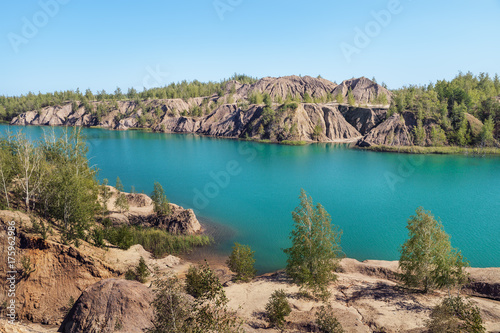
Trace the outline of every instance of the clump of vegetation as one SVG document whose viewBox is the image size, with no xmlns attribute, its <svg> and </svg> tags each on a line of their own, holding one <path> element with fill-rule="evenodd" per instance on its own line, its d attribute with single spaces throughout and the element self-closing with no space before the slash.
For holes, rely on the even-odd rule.
<svg viewBox="0 0 500 333">
<path fill-rule="evenodd" d="M 459 333 L 463 332 L 472 333 L 481 333 L 486 332 L 484 327 L 479 308 L 470 300 L 465 300 L 459 296 L 451 296 L 447 297 L 433 309 L 429 320 L 426 325 L 430 332 L 435 333 L 447 332 L 454 333 Z"/>
<path fill-rule="evenodd" d="M 285 291 L 280 289 L 273 292 L 268 301 L 265 308 L 268 320 L 271 325 L 280 329 L 283 329 L 285 325 L 285 319 L 291 312 L 291 308 L 289 303 L 287 299 Z"/>
<path fill-rule="evenodd" d="M 326 211 L 321 204 L 313 205 L 312 197 L 308 197 L 306 192 L 302 189 L 299 197 L 301 202 L 292 214 L 294 222 L 294 229 L 291 234 L 292 246 L 284 251 L 288 258 L 287 261 L 286 271 L 293 281 L 303 288 L 310 290 L 316 295 L 324 299 L 328 297 L 329 294 L 327 290 L 328 284 L 336 279 L 335 271 L 338 265 L 338 261 L 342 257 L 342 253 L 340 245 L 340 240 L 342 232 L 336 226 L 332 226 L 330 216 Z"/>
<path fill-rule="evenodd" d="M 235 279 L 238 281 L 248 281 L 255 277 L 256 271 L 254 267 L 255 262 L 254 255 L 255 252 L 251 250 L 249 246 L 235 243 L 232 249 L 232 253 L 227 261 L 228 266 L 232 272 L 236 273 Z"/>
<path fill-rule="evenodd" d="M 10 193 L 15 193 L 14 200 L 19 200 L 15 203 L 29 212 L 44 216 L 45 220 L 53 220 L 58 226 L 64 242 L 73 242 L 77 245 L 79 239 L 87 239 L 87 231 L 92 223 L 99 208 L 97 201 L 98 185 L 96 179 L 97 171 L 90 167 L 86 155 L 88 150 L 79 129 L 75 128 L 70 134 L 66 130 L 61 136 L 56 138 L 54 134 L 44 136 L 41 140 L 31 141 L 20 130 L 15 136 L 10 133 L 0 139 L 0 187 L 4 195 L 1 201 L 9 208 L 11 204 Z M 46 239 L 50 226 L 43 224 L 33 223 L 34 231 L 39 233 Z M 23 181 L 14 181 L 21 178 Z"/>
<path fill-rule="evenodd" d="M 235 312 L 230 310 L 227 305 L 228 300 L 220 283 L 210 270 L 207 264 L 200 268 L 201 273 L 199 283 L 202 285 L 213 286 L 204 292 L 197 295 L 196 299 L 193 301 L 188 298 L 183 287 L 176 277 L 169 276 L 165 279 L 159 278 L 153 282 L 155 297 L 153 304 L 155 315 L 153 322 L 153 327 L 148 331 L 152 333 L 175 332 L 196 332 L 231 333 L 241 332 L 241 322 L 237 317 Z"/>
<path fill-rule="evenodd" d="M 449 237 L 445 232 L 441 223 L 433 218 L 435 217 L 428 211 L 424 211 L 421 207 L 416 210 L 416 215 L 412 216 L 408 221 L 407 229 L 409 238 L 402 246 L 399 266 L 402 272 L 400 276 L 402 282 L 409 287 L 422 288 L 425 293 L 435 288 L 451 287 L 464 282 L 467 276 L 464 268 L 468 265 L 459 251 L 451 247 Z"/>
<path fill-rule="evenodd" d="M 223 287 L 219 280 L 219 279 L 211 269 L 205 260 L 205 263 L 199 267 L 194 266 L 190 266 L 186 275 L 186 292 L 196 298 L 205 297 L 212 298 L 224 291 L 223 290 Z"/>
<path fill-rule="evenodd" d="M 29 277 L 30 274 L 36 270 L 32 267 L 32 265 L 31 260 L 29 256 L 24 256 L 21 258 L 22 272 L 22 278 L 26 278 Z"/>
<path fill-rule="evenodd" d="M 129 269 L 125 274 L 125 278 L 128 280 L 134 280 L 138 281 L 142 283 L 146 282 L 147 277 L 150 275 L 149 269 L 145 262 L 144 258 L 141 256 L 138 264 L 137 265 L 134 270 Z"/>
<path fill-rule="evenodd" d="M 195 247 L 199 247 L 209 245 L 212 241 L 211 237 L 204 235 L 174 235 L 164 230 L 152 228 L 143 228 L 131 226 L 123 226 L 119 227 L 109 227 L 104 230 L 104 238 L 113 244 L 123 249 L 127 249 L 134 244 L 141 244 L 145 250 L 152 253 L 155 257 L 159 258 L 163 257 L 166 253 L 174 254 L 190 252 Z"/>
<path fill-rule="evenodd" d="M 316 320 L 315 322 L 319 329 L 323 333 L 344 333 L 342 326 L 335 316 L 331 305 L 326 306 L 321 306 L 316 313 Z"/>
</svg>

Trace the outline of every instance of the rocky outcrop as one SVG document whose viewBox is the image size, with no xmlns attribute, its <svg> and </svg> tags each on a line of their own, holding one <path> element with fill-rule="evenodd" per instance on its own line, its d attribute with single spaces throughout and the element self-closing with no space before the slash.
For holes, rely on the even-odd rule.
<svg viewBox="0 0 500 333">
<path fill-rule="evenodd" d="M 186 209 L 175 204 L 169 203 L 170 210 L 170 214 L 166 216 L 159 216 L 154 211 L 154 205 L 152 199 L 144 193 L 128 193 L 122 192 L 126 195 L 129 206 L 128 210 L 122 212 L 114 205 L 119 192 L 113 186 L 108 186 L 111 196 L 108 202 L 107 208 L 110 213 L 108 216 L 114 226 L 119 226 L 124 224 L 131 225 L 138 225 L 148 227 L 154 227 L 166 230 L 174 234 L 183 234 L 190 235 L 202 233 L 203 229 L 192 209 Z"/>
<path fill-rule="evenodd" d="M 87 288 L 81 295 L 59 328 L 59 332 L 70 333 L 103 333 L 120 332 L 137 333 L 142 332 L 147 328 L 151 327 L 154 314 L 151 305 L 154 297 L 152 291 L 141 283 L 134 281 L 111 279 L 105 279 Z"/>
<path fill-rule="evenodd" d="M 170 215 L 163 216 L 155 214 L 144 215 L 138 214 L 128 214 L 128 224 L 149 227 L 153 227 L 165 230 L 173 234 L 181 234 L 190 235 L 197 234 L 203 231 L 202 227 L 195 215 L 193 209 L 185 209 L 174 204 L 169 204 L 171 211 Z"/>
<path fill-rule="evenodd" d="M 345 80 L 332 91 L 332 95 L 336 96 L 340 94 L 347 101 L 348 93 L 350 89 L 356 102 L 360 104 L 367 104 L 374 101 L 378 96 L 383 94 L 386 95 L 387 100 L 388 104 L 390 104 L 392 93 L 387 89 L 379 85 L 375 82 L 364 77 L 353 79 Z"/>
<path fill-rule="evenodd" d="M 404 117 L 399 114 L 394 114 L 385 121 L 373 129 L 358 142 L 359 147 L 367 147 L 373 145 L 402 146 L 406 146 L 413 145 L 413 137 L 407 125 Z"/>
</svg>

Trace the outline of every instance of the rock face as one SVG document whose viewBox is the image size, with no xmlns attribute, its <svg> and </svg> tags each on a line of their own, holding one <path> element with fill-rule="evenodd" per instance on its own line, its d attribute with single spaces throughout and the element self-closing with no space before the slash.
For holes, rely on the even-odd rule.
<svg viewBox="0 0 500 333">
<path fill-rule="evenodd" d="M 57 324 L 61 322 L 71 298 L 76 299 L 85 288 L 104 278 L 109 278 L 117 275 L 114 269 L 98 259 L 90 256 L 80 250 L 73 247 L 60 244 L 21 232 L 19 232 L 17 238 L 20 255 L 18 260 L 24 257 L 30 260 L 30 269 L 19 281 L 16 287 L 16 299 L 18 303 L 17 315 L 22 319 L 45 324 Z M 9 216 L 10 212 L 0 211 L 1 238 L 5 235 L 4 229 L 7 221 L 13 220 Z M 6 240 L 0 238 L 0 253 L 6 253 Z M 29 222 L 29 218 L 22 213 L 16 212 L 20 219 Z M 0 278 L 5 281 L 5 271 L 0 269 Z M 4 302 L 5 293 L 0 293 L 0 303 Z"/>
<path fill-rule="evenodd" d="M 406 124 L 405 119 L 401 114 L 395 114 L 373 129 L 358 142 L 358 146 L 365 147 L 375 145 L 400 146 L 407 146 L 413 144 L 413 138 L 409 129 Z"/>
<path fill-rule="evenodd" d="M 387 112 L 387 109 L 383 108 L 352 108 L 345 106 L 341 106 L 340 110 L 346 121 L 358 130 L 362 135 L 366 134 L 385 120 Z"/>
<path fill-rule="evenodd" d="M 59 328 L 59 332 L 72 333 L 103 333 L 120 332 L 139 333 L 150 327 L 154 315 L 151 303 L 154 297 L 150 289 L 138 282 L 118 279 L 107 279 L 94 284 L 86 289 L 79 298 Z"/>
</svg>

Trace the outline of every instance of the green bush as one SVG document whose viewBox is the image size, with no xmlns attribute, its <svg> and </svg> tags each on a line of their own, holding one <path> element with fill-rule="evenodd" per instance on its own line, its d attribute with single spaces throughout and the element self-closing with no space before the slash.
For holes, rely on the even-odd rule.
<svg viewBox="0 0 500 333">
<path fill-rule="evenodd" d="M 147 277 L 150 275 L 149 269 L 145 262 L 144 258 L 141 255 L 138 265 L 136 266 L 134 270 L 129 269 L 125 274 L 125 279 L 130 280 L 134 280 L 138 281 L 142 283 L 146 282 Z"/>
<path fill-rule="evenodd" d="M 284 328 L 285 322 L 285 317 L 291 313 L 291 308 L 289 303 L 286 297 L 284 290 L 276 290 L 270 297 L 265 309 L 267 317 L 271 325 L 281 329 Z"/>
<path fill-rule="evenodd" d="M 326 333 L 343 333 L 344 331 L 340 323 L 336 318 L 332 308 L 329 304 L 328 306 L 321 306 L 316 314 L 316 324 L 321 332 Z"/>
<path fill-rule="evenodd" d="M 196 298 L 213 299 L 222 294 L 225 300 L 225 296 L 222 284 L 220 283 L 219 279 L 215 274 L 210 268 L 206 260 L 205 263 L 199 267 L 192 266 L 188 269 L 188 273 L 186 275 L 186 292 Z"/>
<path fill-rule="evenodd" d="M 427 327 L 431 333 L 445 332 L 455 333 L 482 333 L 487 331 L 484 328 L 479 308 L 469 300 L 465 301 L 461 296 L 451 296 L 446 298 L 432 310 L 429 321 L 427 323 Z"/>
<path fill-rule="evenodd" d="M 255 262 L 254 255 L 255 252 L 251 250 L 249 246 L 235 243 L 232 249 L 232 253 L 227 261 L 228 266 L 232 272 L 236 273 L 236 280 L 244 281 L 248 281 L 252 279 L 255 275 L 256 271 L 254 267 Z"/>
</svg>

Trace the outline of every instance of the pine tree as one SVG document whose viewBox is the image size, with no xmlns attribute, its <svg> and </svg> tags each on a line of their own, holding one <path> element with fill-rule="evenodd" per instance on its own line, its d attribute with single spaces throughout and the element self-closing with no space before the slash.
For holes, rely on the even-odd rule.
<svg viewBox="0 0 500 333">
<path fill-rule="evenodd" d="M 299 197 L 300 201 L 299 205 L 292 214 L 294 222 L 294 229 L 291 233 L 292 246 L 284 251 L 288 257 L 287 262 L 286 272 L 293 280 L 303 288 L 312 290 L 314 294 L 321 296 L 328 296 L 327 290 L 328 284 L 336 279 L 334 272 L 338 264 L 338 260 L 342 254 L 340 244 L 340 240 L 342 232 L 336 226 L 332 226 L 330 216 L 326 211 L 321 204 L 317 204 L 314 208 L 312 198 L 307 196 L 306 192 L 302 189 Z"/>
</svg>

